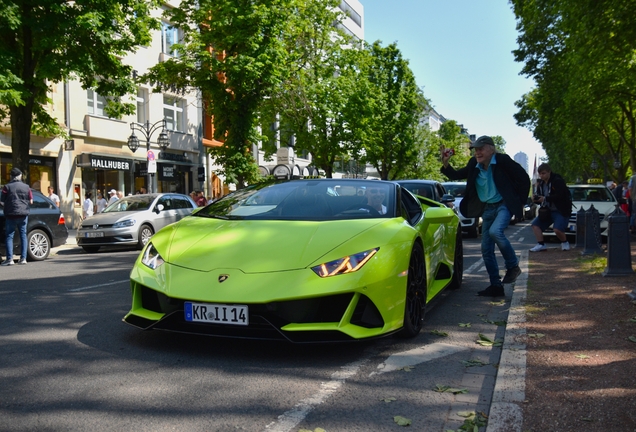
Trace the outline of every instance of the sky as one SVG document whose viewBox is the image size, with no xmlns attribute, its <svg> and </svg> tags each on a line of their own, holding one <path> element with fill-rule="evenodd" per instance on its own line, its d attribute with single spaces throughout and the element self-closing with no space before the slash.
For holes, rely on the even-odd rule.
<svg viewBox="0 0 636 432">
<path fill-rule="evenodd" d="M 529 170 L 533 168 L 535 153 L 538 158 L 545 157 L 545 152 L 528 129 L 518 126 L 513 116 L 517 111 L 514 103 L 534 87 L 534 82 L 519 74 L 524 64 L 515 62 L 512 52 L 517 46 L 516 20 L 508 0 L 360 0 L 364 8 L 364 24 L 365 40 L 370 43 L 380 39 L 384 47 L 395 42 L 414 73 L 417 83 L 438 113 L 448 119 L 456 121 L 478 137 L 482 135 L 501 135 L 506 141 L 505 152 L 512 156 L 519 152 L 527 153 Z"/>
</svg>

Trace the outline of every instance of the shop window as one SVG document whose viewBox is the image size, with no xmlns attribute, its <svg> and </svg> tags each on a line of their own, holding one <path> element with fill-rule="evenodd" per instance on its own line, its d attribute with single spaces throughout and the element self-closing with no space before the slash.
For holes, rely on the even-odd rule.
<svg viewBox="0 0 636 432">
<path fill-rule="evenodd" d="M 185 130 L 184 107 L 184 103 L 183 99 L 171 96 L 165 95 L 163 97 L 163 105 L 164 117 L 166 121 L 166 126 L 168 130 L 183 132 Z"/>
<path fill-rule="evenodd" d="M 92 89 L 87 89 L 87 102 L 88 114 L 100 116 L 105 116 L 104 107 L 106 103 L 106 99 L 102 96 L 98 94 Z"/>
</svg>

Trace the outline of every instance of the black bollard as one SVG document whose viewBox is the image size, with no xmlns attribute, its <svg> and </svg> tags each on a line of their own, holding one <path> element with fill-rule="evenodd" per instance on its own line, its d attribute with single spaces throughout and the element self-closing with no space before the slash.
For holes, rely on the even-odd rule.
<svg viewBox="0 0 636 432">
<path fill-rule="evenodd" d="M 585 227 L 584 250 L 581 255 L 599 254 L 603 253 L 600 243 L 600 226 L 598 210 L 592 204 L 589 209 L 585 213 Z"/>
<path fill-rule="evenodd" d="M 608 232 L 607 249 L 608 253 L 606 269 L 602 273 L 603 276 L 620 276 L 632 274 L 633 270 L 631 262 L 631 251 L 629 229 L 629 219 L 625 213 L 618 208 L 608 216 Z"/>
<path fill-rule="evenodd" d="M 577 211 L 576 216 L 576 241 L 575 248 L 584 248 L 585 242 L 585 210 L 581 205 L 581 208 Z"/>
</svg>

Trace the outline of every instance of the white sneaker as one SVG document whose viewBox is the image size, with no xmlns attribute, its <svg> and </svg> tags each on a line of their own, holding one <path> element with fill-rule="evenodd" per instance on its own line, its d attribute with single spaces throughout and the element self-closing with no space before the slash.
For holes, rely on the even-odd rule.
<svg viewBox="0 0 636 432">
<path fill-rule="evenodd" d="M 561 247 L 562 251 L 568 251 L 570 250 L 570 246 L 569 242 L 566 241 L 561 243 Z"/>
<path fill-rule="evenodd" d="M 534 246 L 534 247 L 530 249 L 530 252 L 534 252 L 545 251 L 547 250 L 547 246 L 546 245 L 542 245 L 538 243 Z"/>
<path fill-rule="evenodd" d="M 14 265 L 14 263 L 13 259 L 7 259 L 1 263 L 0 264 L 2 266 L 9 266 Z"/>
</svg>

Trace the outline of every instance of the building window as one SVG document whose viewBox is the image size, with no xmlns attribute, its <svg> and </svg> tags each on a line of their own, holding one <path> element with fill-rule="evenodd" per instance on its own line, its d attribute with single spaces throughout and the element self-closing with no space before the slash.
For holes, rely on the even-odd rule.
<svg viewBox="0 0 636 432">
<path fill-rule="evenodd" d="M 106 99 L 102 96 L 98 94 L 92 89 L 87 89 L 87 102 L 88 114 L 99 116 L 106 116 L 104 112 L 104 107 L 106 103 Z"/>
<path fill-rule="evenodd" d="M 137 122 L 142 124 L 146 122 L 148 118 L 148 89 L 139 88 L 137 94 L 136 100 L 137 104 Z"/>
<path fill-rule="evenodd" d="M 362 19 L 361 15 L 350 6 L 345 0 L 341 0 L 339 7 L 344 13 L 348 16 L 360 27 L 362 27 Z"/>
<path fill-rule="evenodd" d="M 166 22 L 162 22 L 162 29 L 161 33 L 162 39 L 162 53 L 170 55 L 174 57 L 178 57 L 178 53 L 173 49 L 173 45 L 177 44 L 181 42 L 181 33 L 179 29 Z"/>
<path fill-rule="evenodd" d="M 165 118 L 168 130 L 183 132 L 185 130 L 184 111 L 184 101 L 181 99 L 176 97 L 164 95 L 163 98 L 163 104 L 164 118 Z"/>
</svg>

